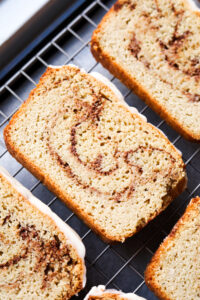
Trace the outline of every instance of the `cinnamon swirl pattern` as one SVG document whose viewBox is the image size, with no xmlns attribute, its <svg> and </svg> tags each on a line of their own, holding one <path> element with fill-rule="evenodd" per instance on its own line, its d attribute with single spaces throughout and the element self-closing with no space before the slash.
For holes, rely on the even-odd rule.
<svg viewBox="0 0 200 300">
<path fill-rule="evenodd" d="M 99 61 L 116 76 L 132 89 L 173 126 L 177 130 L 187 138 L 200 141 L 200 124 L 198 121 L 200 117 L 200 92 L 199 88 L 200 78 L 200 46 L 199 42 L 200 22 L 200 12 L 192 11 L 188 0 L 172 0 L 168 1 L 164 0 L 144 0 L 140 1 L 132 0 L 118 0 L 107 16 L 105 16 L 100 25 L 93 34 L 91 45 L 91 49 L 94 56 Z"/>
<path fill-rule="evenodd" d="M 115 114 L 117 111 L 113 106 L 112 101 L 100 91 L 96 94 L 91 89 L 91 98 L 90 103 L 79 99 L 76 91 L 74 89 L 74 97 L 66 100 L 62 102 L 58 111 L 48 120 L 48 124 L 44 133 L 43 137 L 47 144 L 51 155 L 73 181 L 77 185 L 90 193 L 102 196 L 109 200 L 116 202 L 128 201 L 134 197 L 141 189 L 145 192 L 151 193 L 146 186 L 151 185 L 156 187 L 158 181 L 164 181 L 172 187 L 172 183 L 176 180 L 177 174 L 174 167 L 176 160 L 171 154 L 164 149 L 139 143 L 135 146 L 132 144 L 126 144 L 128 133 L 125 129 L 120 129 L 124 124 L 108 127 L 110 119 L 105 120 L 110 114 L 111 108 Z M 148 168 L 147 161 L 151 161 L 151 168 Z"/>
<path fill-rule="evenodd" d="M 158 69 L 155 69 L 153 60 L 147 56 L 145 56 L 145 49 L 143 52 L 143 45 L 144 41 L 142 38 L 144 33 L 150 36 L 154 35 L 153 39 L 156 46 L 160 51 L 159 55 L 169 68 L 179 72 L 182 76 L 187 75 L 199 83 L 200 77 L 200 65 L 199 56 L 197 53 L 197 45 L 190 45 L 191 39 L 194 39 L 194 33 L 188 29 L 183 30 L 182 28 L 185 20 L 184 15 L 185 11 L 182 9 L 176 9 L 174 3 L 169 1 L 169 7 L 170 13 L 167 17 L 165 9 L 157 0 L 154 0 L 155 3 L 154 16 L 152 16 L 152 12 L 149 12 L 144 9 L 140 13 L 140 17 L 143 22 L 143 27 L 136 28 L 136 32 L 133 32 L 128 48 L 131 54 L 139 61 L 144 64 L 147 69 L 151 69 L 154 74 L 159 80 L 173 88 L 180 90 L 180 93 L 188 98 L 188 101 L 195 102 L 200 102 L 200 95 L 196 93 L 194 94 L 186 88 L 184 89 L 180 88 L 170 80 L 166 80 L 164 74 L 160 73 Z M 170 34 L 166 40 L 166 34 L 163 34 L 164 42 L 162 39 L 162 34 L 160 34 L 164 26 L 161 21 L 163 18 L 174 19 Z M 127 2 L 131 10 L 133 6 L 132 1 Z M 192 50 L 188 51 L 188 47 L 192 47 Z M 136 2 L 134 8 L 137 8 Z M 168 20 L 164 21 L 168 23 Z"/>
<path fill-rule="evenodd" d="M 129 109 L 123 105 L 113 91 L 106 85 L 74 66 L 65 66 L 58 69 L 49 68 L 31 97 L 25 109 L 22 108 L 20 118 L 14 118 L 12 124 L 7 128 L 5 133 L 7 145 L 13 147 L 11 152 L 36 175 L 67 204 L 90 226 L 107 241 L 123 241 L 140 229 L 168 205 L 175 195 L 179 194 L 185 187 L 186 177 L 183 162 L 178 152 L 160 132 L 142 119 L 139 115 L 131 113 Z M 21 119 L 24 124 L 20 127 Z"/>
<path fill-rule="evenodd" d="M 29 297 L 32 299 L 68 299 L 81 288 L 81 262 L 71 245 L 67 243 L 62 233 L 57 230 L 51 223 L 53 221 L 45 220 L 45 216 L 40 216 L 34 208 L 29 205 L 9 186 L 1 174 L 0 179 L 0 195 L 1 199 L 0 204 L 0 299 L 24 299 Z"/>
</svg>

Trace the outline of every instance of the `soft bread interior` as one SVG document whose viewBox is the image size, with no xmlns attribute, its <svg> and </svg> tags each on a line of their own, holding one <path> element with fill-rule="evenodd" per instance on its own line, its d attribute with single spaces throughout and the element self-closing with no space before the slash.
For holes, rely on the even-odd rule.
<svg viewBox="0 0 200 300">
<path fill-rule="evenodd" d="M 68 299 L 82 288 L 83 272 L 83 264 L 82 260 L 61 231 L 55 226 L 54 221 L 41 213 L 33 206 L 28 201 L 28 200 L 18 193 L 8 181 L 0 173 L 0 279 L 0 299 Z"/>
<path fill-rule="evenodd" d="M 169 236 L 163 242 L 153 258 L 146 271 L 145 281 L 156 294 L 163 299 L 180 300 L 184 299 L 191 300 L 196 300 L 200 298 L 199 280 L 200 276 L 200 202 L 200 198 L 198 197 L 192 199 L 185 213 L 173 229 Z"/>
<path fill-rule="evenodd" d="M 180 155 L 164 136 L 160 132 L 137 115 L 132 113 L 120 103 L 113 92 L 106 86 L 77 68 L 69 66 L 58 69 L 49 69 L 28 101 L 5 132 L 6 142 L 9 150 L 23 163 L 28 167 L 35 164 L 35 175 L 43 173 L 42 177 L 46 183 L 50 182 L 50 189 L 59 191 L 59 195 L 95 229 L 111 239 L 124 240 L 126 236 L 130 236 L 166 207 L 175 195 L 184 189 L 185 177 L 184 166 Z M 177 189 L 179 183 L 182 188 Z"/>
<path fill-rule="evenodd" d="M 154 108 L 172 124 L 182 132 L 187 132 L 187 137 L 193 138 L 199 141 L 200 137 L 200 93 L 199 89 L 200 71 L 200 50 L 199 43 L 200 21 L 200 11 L 194 11 L 188 0 L 178 0 L 174 1 L 162 0 L 144 0 L 140 1 L 134 0 L 120 0 L 115 4 L 113 9 L 103 20 L 100 26 L 95 32 L 92 39 L 92 51 L 97 59 L 101 61 L 103 65 L 120 78 L 126 85 L 127 81 L 131 87 L 135 86 L 136 91 L 142 97 Z M 125 80 L 128 76 L 129 81 Z"/>
</svg>

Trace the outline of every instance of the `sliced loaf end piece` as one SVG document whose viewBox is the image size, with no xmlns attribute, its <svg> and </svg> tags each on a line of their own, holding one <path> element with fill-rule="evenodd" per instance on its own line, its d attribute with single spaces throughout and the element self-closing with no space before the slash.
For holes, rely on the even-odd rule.
<svg viewBox="0 0 200 300">
<path fill-rule="evenodd" d="M 106 241 L 123 241 L 137 232 L 169 205 L 170 202 L 184 190 L 187 182 L 184 163 L 178 151 L 161 132 L 138 115 L 132 112 L 120 102 L 119 97 L 110 87 L 74 66 L 64 66 L 59 68 L 48 68 L 36 88 L 31 93 L 28 99 L 13 117 L 4 132 L 5 142 L 10 153 L 46 185 L 52 191 L 66 203 L 77 215 Z"/>
<path fill-rule="evenodd" d="M 0 288 L 0 299 L 69 299 L 83 288 L 85 284 L 85 268 L 84 261 L 85 249 L 83 244 L 78 235 L 43 203 L 35 197 L 17 181 L 9 175 L 6 170 L 0 167 L 0 237 L 1 241 L 0 246 L 0 275 L 1 279 Z"/>
<path fill-rule="evenodd" d="M 200 273 L 200 197 L 196 197 L 191 200 L 184 214 L 173 228 L 171 232 L 158 249 L 152 259 L 145 272 L 145 281 L 147 285 L 160 299 L 167 300 L 185 299 L 190 300 L 199 299 L 200 297 L 199 279 Z"/>
</svg>

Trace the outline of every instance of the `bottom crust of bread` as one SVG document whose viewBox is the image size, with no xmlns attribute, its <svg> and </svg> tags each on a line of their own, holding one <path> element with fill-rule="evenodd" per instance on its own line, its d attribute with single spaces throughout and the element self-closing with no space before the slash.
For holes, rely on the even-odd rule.
<svg viewBox="0 0 200 300">
<path fill-rule="evenodd" d="M 130 89 L 136 94 L 150 107 L 162 118 L 174 129 L 182 135 L 185 139 L 195 142 L 200 142 L 200 134 L 196 135 L 191 132 L 185 128 L 176 120 L 171 116 L 169 112 L 165 109 L 142 87 L 140 83 L 130 77 L 128 73 L 123 70 L 120 65 L 113 61 L 111 56 L 104 52 L 100 46 L 98 40 L 96 36 L 100 30 L 100 25 L 94 33 L 91 42 L 91 51 L 95 59 L 99 62 L 117 78 Z M 112 10 L 111 11 L 105 16 L 109 16 Z"/>
<path fill-rule="evenodd" d="M 123 241 L 121 236 L 111 236 L 106 233 L 99 227 L 90 220 L 87 215 L 85 215 L 83 211 L 79 210 L 75 204 L 74 205 L 73 199 L 67 198 L 54 183 L 48 177 L 43 175 L 35 166 L 30 163 L 25 159 L 21 153 L 16 152 L 9 142 L 9 137 L 5 131 L 4 133 L 6 138 L 5 139 L 6 144 L 7 148 L 11 155 L 15 157 L 17 161 L 23 165 L 27 169 L 46 186 L 51 192 L 55 194 L 64 201 L 69 208 L 79 217 L 83 220 L 85 224 L 89 226 L 95 233 L 101 237 L 101 239 L 107 243 L 123 242 L 125 239 L 130 237 L 140 231 L 144 227 L 142 226 L 137 228 L 135 232 L 123 237 Z M 161 211 L 157 211 L 154 215 L 152 215 L 148 222 L 152 220 L 164 210 L 165 210 L 170 203 L 179 195 L 184 191 L 187 185 L 187 176 L 185 175 L 178 183 L 175 189 L 170 190 L 169 194 L 166 197 L 166 199 L 163 199 L 163 206 Z M 7 130 L 9 130 L 8 128 L 7 126 Z"/>
</svg>

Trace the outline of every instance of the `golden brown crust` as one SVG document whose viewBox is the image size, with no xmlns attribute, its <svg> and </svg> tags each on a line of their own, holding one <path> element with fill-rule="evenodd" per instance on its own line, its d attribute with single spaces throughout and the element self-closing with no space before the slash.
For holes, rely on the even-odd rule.
<svg viewBox="0 0 200 300">
<path fill-rule="evenodd" d="M 170 233 L 157 250 L 150 262 L 145 271 L 145 281 L 147 285 L 155 294 L 155 295 L 159 297 L 159 299 L 166 300 L 171 300 L 171 299 L 167 294 L 165 291 L 161 290 L 161 286 L 158 284 L 154 278 L 154 272 L 156 268 L 159 264 L 160 258 L 165 252 L 166 254 L 166 248 L 169 249 L 170 242 L 176 239 L 176 237 L 182 229 L 182 228 L 186 222 L 187 224 L 187 222 L 190 217 L 190 213 L 194 210 L 196 210 L 196 206 L 200 204 L 200 197 L 197 197 L 192 199 L 187 207 L 185 212 L 183 215 L 175 225 Z"/>
<path fill-rule="evenodd" d="M 142 228 L 138 228 L 133 232 L 122 237 L 120 236 L 112 236 L 105 232 L 106 231 L 97 224 L 94 224 L 93 219 L 79 208 L 69 195 L 64 194 L 56 184 L 48 175 L 43 172 L 37 167 L 21 152 L 19 150 L 13 142 L 10 133 L 11 128 L 18 119 L 19 115 L 23 114 L 27 106 L 31 100 L 36 90 L 42 86 L 45 81 L 45 78 L 58 69 L 47 68 L 46 72 L 41 76 L 40 80 L 35 89 L 32 90 L 27 100 L 23 103 L 21 107 L 14 115 L 9 123 L 6 127 L 4 131 L 4 137 L 7 148 L 11 155 L 27 169 L 45 185 L 47 186 L 49 190 L 55 194 L 66 203 L 68 207 L 78 216 L 97 234 L 106 242 L 110 243 L 115 242 L 120 242 L 133 235 L 138 232 Z M 187 177 L 185 176 L 180 180 L 175 189 L 171 190 L 167 196 L 167 199 L 163 201 L 163 205 L 162 210 L 158 211 L 151 215 L 151 218 L 149 218 L 149 222 L 153 219 L 163 210 L 169 205 L 174 198 L 184 191 L 187 183 Z M 152 128 L 152 130 L 157 130 L 158 134 L 171 146 L 172 151 L 176 151 L 174 147 L 166 137 L 156 128 L 153 125 L 149 124 Z"/>
<path fill-rule="evenodd" d="M 78 273 L 79 278 L 76 279 L 80 282 L 79 283 L 76 287 L 76 289 L 75 293 L 72 290 L 71 294 L 67 294 L 70 296 L 67 299 L 70 299 L 73 295 L 80 292 L 83 288 L 83 283 L 85 271 L 84 261 L 79 257 L 76 249 L 74 247 L 73 249 L 77 256 L 78 262 L 80 267 L 79 270 L 79 275 Z M 11 190 L 14 189 L 17 196 L 22 197 L 24 202 L 25 202 L 29 205 L 34 209 L 36 209 L 36 207 L 22 194 L 17 190 L 13 186 L 10 181 L 6 178 L 0 173 L 0 178 L 1 178 L 6 181 L 9 187 L 10 185 Z M 46 219 L 54 226 L 55 226 L 60 233 L 60 234 L 63 238 L 64 241 L 67 238 L 63 235 L 65 234 L 61 231 L 60 230 L 54 221 L 49 215 L 44 213 L 41 211 L 37 212 Z M 64 296 L 64 298 L 62 299 L 66 299 Z"/>
<path fill-rule="evenodd" d="M 111 293 L 104 293 L 103 295 L 99 296 L 92 296 L 94 295 L 89 296 L 88 300 L 126 300 L 125 298 L 119 297 L 119 295 Z"/>
<path fill-rule="evenodd" d="M 149 93 L 145 89 L 137 80 L 130 76 L 126 70 L 121 67 L 119 63 L 118 63 L 107 53 L 101 47 L 99 43 L 98 37 L 99 31 L 100 33 L 105 22 L 109 19 L 111 15 L 116 13 L 114 5 L 109 11 L 103 18 L 101 22 L 93 33 L 91 41 L 91 51 L 96 60 L 99 62 L 107 69 L 116 77 L 124 83 L 127 87 L 131 89 L 148 105 L 155 111 L 159 114 L 160 117 L 164 119 L 167 123 L 184 137 L 189 140 L 195 142 L 200 142 L 200 134 L 197 135 L 184 128 L 182 124 L 175 119 L 166 109 L 165 107 L 158 103 L 156 99 Z M 188 8 L 194 13 L 200 16 L 200 12 L 196 11 L 192 11 L 188 4 Z M 122 1 L 118 0 L 117 3 Z"/>
</svg>

